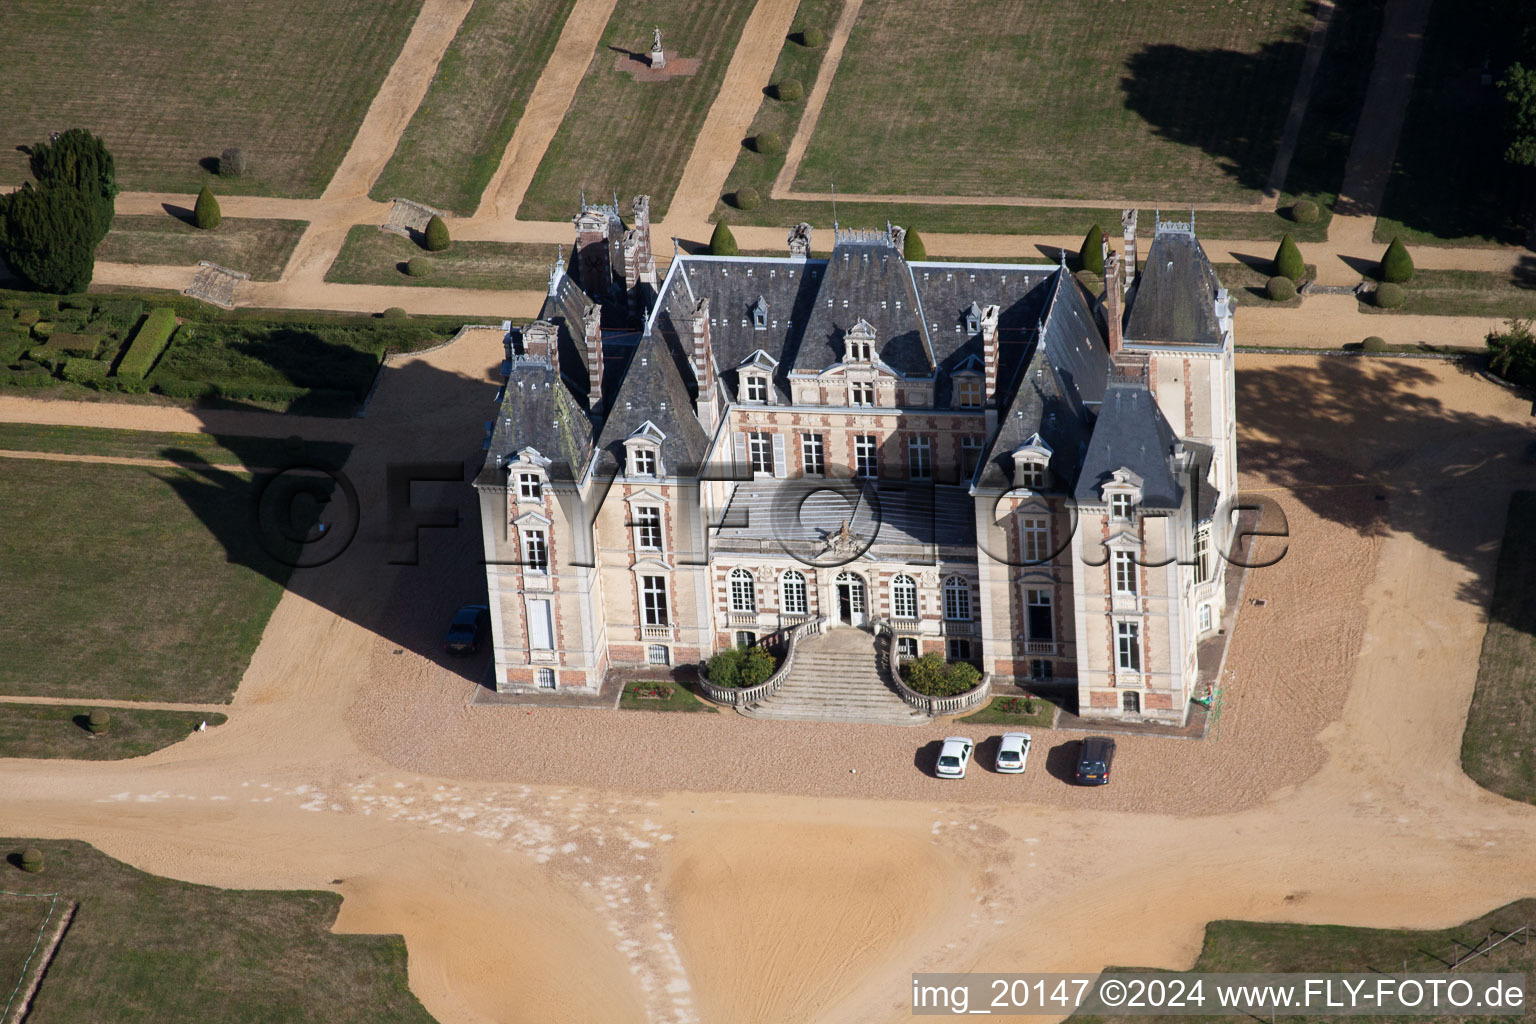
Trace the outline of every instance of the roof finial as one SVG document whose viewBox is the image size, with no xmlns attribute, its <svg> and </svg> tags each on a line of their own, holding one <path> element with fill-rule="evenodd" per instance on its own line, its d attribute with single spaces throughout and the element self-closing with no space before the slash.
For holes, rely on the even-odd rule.
<svg viewBox="0 0 1536 1024">
<path fill-rule="evenodd" d="M 1061 247 L 1059 253 L 1060 269 L 1064 271 L 1067 269 L 1067 247 Z"/>
<path fill-rule="evenodd" d="M 584 212 L 587 207 L 585 196 L 585 192 L 584 187 L 580 190 L 581 202 L 581 207 Z"/>
<path fill-rule="evenodd" d="M 834 220 L 834 243 L 836 239 L 836 233 L 838 229 L 838 222 L 836 212 L 835 187 L 835 182 L 831 182 L 831 187 L 833 222 Z"/>
<path fill-rule="evenodd" d="M 1195 225 L 1195 208 L 1191 204 L 1190 211 L 1190 226 L 1191 234 L 1194 235 Z"/>
</svg>

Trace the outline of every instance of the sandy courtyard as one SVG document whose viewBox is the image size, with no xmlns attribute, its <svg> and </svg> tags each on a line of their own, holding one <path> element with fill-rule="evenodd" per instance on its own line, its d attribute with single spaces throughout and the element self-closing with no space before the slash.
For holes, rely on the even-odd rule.
<svg viewBox="0 0 1536 1024">
<path fill-rule="evenodd" d="M 1188 966 L 1207 920 L 1220 917 L 1396 926 L 1446 926 L 1536 890 L 1536 810 L 1483 793 L 1459 772 L 1458 753 L 1508 491 L 1536 485 L 1536 471 L 1519 459 L 1531 435 L 1530 404 L 1445 362 L 1240 356 L 1237 387 L 1243 488 L 1282 509 L 1290 536 L 1263 542 L 1277 564 L 1253 572 L 1234 636 L 1221 717 L 1207 742 L 1123 738 L 1111 787 L 1077 790 L 1062 779 L 1069 736 L 1040 731 L 1026 777 L 975 770 L 962 784 L 932 779 L 913 762 L 954 725 L 892 729 L 752 721 L 732 714 L 673 715 L 468 707 L 476 667 L 442 664 L 435 652 L 441 622 L 474 586 L 477 530 L 424 531 L 418 566 L 389 565 L 384 527 L 365 510 L 382 507 L 384 459 L 473 456 L 500 352 L 492 338 L 476 337 L 389 369 L 346 468 L 364 498 L 358 542 L 332 565 L 300 573 L 276 611 L 223 727 L 146 758 L 112 764 L 0 762 L 0 813 L 13 833 L 84 839 L 145 870 L 218 885 L 331 887 L 347 897 L 337 928 L 405 934 L 413 989 L 444 1024 L 499 1021 L 891 1021 L 904 1019 L 912 970 L 1091 970 L 1108 963 Z M 416 500 L 474 511 L 466 488 L 443 487 Z M 6 416 L 60 416 L 60 409 L 7 402 Z"/>
</svg>

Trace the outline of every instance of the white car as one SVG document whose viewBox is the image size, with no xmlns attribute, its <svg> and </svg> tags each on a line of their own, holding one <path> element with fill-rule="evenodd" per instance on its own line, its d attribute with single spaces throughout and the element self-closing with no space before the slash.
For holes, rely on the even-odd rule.
<svg viewBox="0 0 1536 1024">
<path fill-rule="evenodd" d="M 996 755 L 995 770 L 1000 773 L 1018 774 L 1024 773 L 1031 744 L 1031 735 L 1025 732 L 1007 732 L 1002 737 Z"/>
<path fill-rule="evenodd" d="M 972 741 L 965 737 L 949 737 L 944 740 L 936 765 L 936 774 L 943 778 L 964 778 L 973 750 Z"/>
</svg>

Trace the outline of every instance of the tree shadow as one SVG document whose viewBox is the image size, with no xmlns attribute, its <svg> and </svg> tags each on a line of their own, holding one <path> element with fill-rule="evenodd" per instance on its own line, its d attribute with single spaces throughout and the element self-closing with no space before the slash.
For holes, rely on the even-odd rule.
<svg viewBox="0 0 1536 1024">
<path fill-rule="evenodd" d="M 167 202 L 161 204 L 163 209 L 168 215 L 189 225 L 195 226 L 195 214 L 193 209 Z"/>
<path fill-rule="evenodd" d="M 220 171 L 220 157 L 216 156 L 207 156 L 199 159 L 198 164 L 201 169 L 210 174 L 218 175 Z"/>
<path fill-rule="evenodd" d="M 1511 284 L 1522 289 L 1536 289 L 1536 255 L 1522 254 L 1517 261 L 1510 274 Z"/>
</svg>

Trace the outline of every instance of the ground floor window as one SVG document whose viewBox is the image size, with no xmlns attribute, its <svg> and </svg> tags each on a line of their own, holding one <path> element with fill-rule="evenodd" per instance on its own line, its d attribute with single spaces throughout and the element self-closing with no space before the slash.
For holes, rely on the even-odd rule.
<svg viewBox="0 0 1536 1024">
<path fill-rule="evenodd" d="M 896 637 L 896 649 L 899 656 L 914 658 L 919 657 L 919 642 L 917 637 L 907 636 Z"/>
<path fill-rule="evenodd" d="M 554 669 L 545 667 L 536 669 L 536 681 L 539 688 L 544 689 L 556 689 L 556 678 Z"/>
<path fill-rule="evenodd" d="M 748 648 L 756 645 L 758 640 L 756 632 L 746 631 L 737 631 L 735 635 L 736 646 L 740 648 Z"/>
<path fill-rule="evenodd" d="M 1201 632 L 1208 632 L 1212 627 L 1212 615 L 1211 606 L 1207 604 L 1202 604 L 1199 608 L 1198 616 L 1199 628 Z"/>
<path fill-rule="evenodd" d="M 1035 680 L 1049 680 L 1054 678 L 1053 662 L 1047 659 L 1033 659 L 1030 664 L 1030 677 Z"/>
<path fill-rule="evenodd" d="M 1122 711 L 1130 713 L 1139 713 L 1141 708 L 1140 693 L 1135 691 L 1129 691 L 1122 694 Z"/>
<path fill-rule="evenodd" d="M 949 638 L 947 644 L 948 659 L 952 661 L 970 661 L 972 656 L 972 648 L 971 641 L 966 638 Z"/>
<path fill-rule="evenodd" d="M 649 645 L 647 651 L 647 660 L 648 664 L 657 665 L 670 665 L 670 653 L 669 648 L 664 645 Z"/>
</svg>

